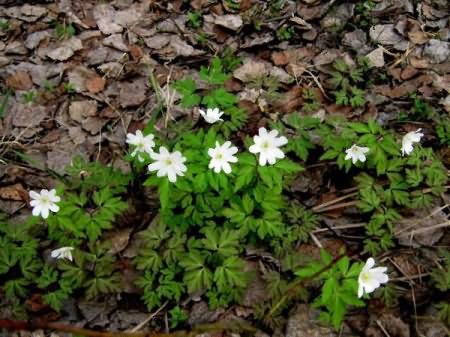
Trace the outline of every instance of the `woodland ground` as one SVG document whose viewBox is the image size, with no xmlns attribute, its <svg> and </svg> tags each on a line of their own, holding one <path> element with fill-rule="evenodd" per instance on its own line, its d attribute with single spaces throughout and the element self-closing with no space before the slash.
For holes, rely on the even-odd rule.
<svg viewBox="0 0 450 337">
<path fill-rule="evenodd" d="M 117 168 L 129 173 L 130 165 L 123 159 L 127 151 L 126 134 L 146 127 L 149 120 L 155 120 L 158 128 L 176 133 L 178 123 L 195 127 L 202 124 L 197 108 L 183 108 L 171 86 L 176 81 L 189 76 L 198 81 L 200 66 L 207 66 L 215 55 L 220 57 L 233 72 L 225 84 L 225 88 L 239 97 L 239 107 L 245 109 L 248 119 L 236 137 L 254 136 L 259 128 L 293 113 L 321 118 L 342 116 L 352 121 L 374 120 L 381 125 L 389 125 L 402 133 L 422 128 L 428 145 L 438 144 L 435 134 L 437 117 L 448 117 L 450 113 L 450 6 L 448 0 L 342 0 L 260 1 L 256 0 L 182 1 L 125 0 L 95 1 L 90 0 L 30 1 L 0 0 L 0 210 L 12 222 L 19 222 L 30 214 L 28 191 L 54 187 L 75 155 L 105 164 L 112 163 Z M 395 247 L 380 254 L 377 259 L 391 268 L 396 290 L 395 300 L 388 306 L 375 299 L 370 300 L 367 309 L 350 311 L 340 334 L 318 324 L 310 307 L 299 303 L 286 312 L 284 326 L 266 332 L 281 336 L 342 336 L 401 337 L 416 336 L 437 337 L 449 335 L 448 327 L 436 319 L 436 300 L 449 300 L 449 292 L 437 292 L 430 286 L 430 271 L 440 265 L 436 253 L 423 254 L 423 249 L 438 247 L 449 250 L 450 234 L 448 226 L 426 232 L 412 240 L 399 236 Z M 88 301 L 82 297 L 69 299 L 60 315 L 42 304 L 39 294 L 30 294 L 26 302 L 30 316 L 98 329 L 113 330 L 133 329 L 150 317 L 134 284 L 137 272 L 130 264 L 135 255 L 136 233 L 146 227 L 154 216 L 158 198 L 147 188 L 128 219 L 103 235 L 113 241 L 114 253 L 121 266 L 122 290 L 119 296 L 110 296 L 100 301 Z M 360 254 L 362 237 L 353 231 L 365 225 L 351 199 L 355 190 L 333 163 L 318 160 L 313 151 L 312 160 L 302 164 L 307 168 L 292 183 L 290 194 L 320 216 L 319 225 L 311 232 L 309 241 L 298 246 L 301 252 L 317 256 L 320 246 L 336 254 L 342 245 L 355 254 Z M 242 304 L 211 311 L 205 301 L 192 297 L 183 299 L 189 325 L 235 316 L 255 325 L 252 306 L 264 298 L 265 284 L 260 275 L 278 263 L 263 252 L 247 249 L 245 253 L 250 265 L 259 275 L 249 287 Z M 337 89 L 330 80 L 337 72 L 347 78 L 364 55 L 369 62 L 347 98 L 335 94 Z M 436 199 L 429 211 L 441 209 L 440 213 L 419 224 L 420 229 L 448 221 L 449 190 Z M 167 329 L 167 310 L 162 306 L 147 327 Z M 434 147 L 446 168 L 450 168 L 450 147 L 441 144 Z M 406 222 L 428 215 L 426 211 L 407 214 Z M 350 68 L 338 69 L 335 60 L 343 60 Z M 0 318 L 7 312 L 2 306 Z"/>
</svg>

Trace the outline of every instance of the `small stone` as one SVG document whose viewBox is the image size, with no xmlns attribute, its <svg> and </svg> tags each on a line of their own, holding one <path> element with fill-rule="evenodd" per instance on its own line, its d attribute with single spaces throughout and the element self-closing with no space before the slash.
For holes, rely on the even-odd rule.
<svg viewBox="0 0 450 337">
<path fill-rule="evenodd" d="M 85 118 L 89 116 L 96 116 L 98 107 L 97 106 L 97 101 L 93 100 L 88 100 L 86 101 L 74 101 L 70 103 L 69 110 L 69 114 L 72 119 L 80 123 L 82 123 Z"/>
<path fill-rule="evenodd" d="M 83 120 L 81 124 L 83 129 L 89 132 L 93 135 L 95 135 L 99 133 L 104 125 L 106 124 L 107 120 L 97 117 L 87 117 L 87 118 Z"/>
<path fill-rule="evenodd" d="M 214 22 L 215 24 L 223 27 L 229 29 L 236 31 L 240 28 L 242 27 L 243 23 L 242 17 L 240 15 L 228 14 L 226 15 L 216 16 Z"/>
<path fill-rule="evenodd" d="M 369 60 L 372 67 L 379 68 L 383 67 L 385 65 L 384 56 L 384 48 L 380 47 L 367 54 L 366 56 Z"/>
<path fill-rule="evenodd" d="M 93 11 L 93 15 L 98 27 L 104 35 L 108 35 L 117 33 L 121 33 L 123 31 L 123 27 L 115 22 L 115 18 L 116 12 L 114 8 L 109 4 L 100 4 L 95 7 Z"/>
<path fill-rule="evenodd" d="M 46 31 L 40 31 L 32 33 L 28 35 L 25 41 L 25 47 L 29 49 L 33 49 L 37 47 L 40 43 L 43 40 L 51 37 L 51 34 L 49 30 L 44 30 Z"/>
<path fill-rule="evenodd" d="M 33 127 L 37 126 L 46 118 L 48 109 L 47 107 L 39 105 L 33 105 L 18 103 L 16 103 L 12 109 L 13 121 L 13 125 L 17 127 Z"/>
<path fill-rule="evenodd" d="M 400 50 L 406 50 L 408 43 L 402 36 L 395 31 L 394 24 L 387 24 L 383 25 L 376 25 L 370 28 L 369 33 L 370 37 L 373 42 L 382 44 L 383 45 L 392 45 L 395 49 Z"/>
<path fill-rule="evenodd" d="M 438 40 L 434 39 L 431 39 L 424 49 L 424 56 L 426 56 L 430 58 L 433 64 L 434 63 L 442 63 L 450 60 L 450 43 L 448 42 Z"/>
<path fill-rule="evenodd" d="M 47 52 L 47 56 L 53 60 L 64 61 L 68 59 L 73 56 L 75 52 L 82 49 L 83 48 L 82 41 L 75 37 L 73 37 L 68 40 L 64 41 L 60 46 Z"/>
<path fill-rule="evenodd" d="M 124 42 L 121 34 L 113 34 L 103 40 L 103 44 L 106 46 L 112 47 L 122 51 L 126 52 L 129 50 L 128 47 Z"/>
<path fill-rule="evenodd" d="M 91 78 L 92 78 L 98 75 L 95 72 L 88 68 L 82 65 L 79 65 L 75 67 L 75 68 L 68 72 L 68 77 L 69 81 L 74 87 L 76 92 L 81 93 L 79 92 L 83 92 L 87 90 L 86 85 L 86 81 Z"/>
<path fill-rule="evenodd" d="M 11 54 L 22 55 L 26 55 L 28 52 L 24 45 L 19 41 L 16 40 L 6 45 L 5 50 L 5 54 Z"/>
<path fill-rule="evenodd" d="M 137 80 L 133 82 L 126 82 L 120 83 L 119 101 L 122 108 L 132 107 L 141 105 L 145 100 L 147 98 L 146 93 L 146 82 L 142 80 Z"/>
<path fill-rule="evenodd" d="M 243 64 L 243 65 L 238 68 L 233 72 L 233 76 L 243 82 L 247 82 L 257 77 L 263 76 L 267 76 L 270 71 L 272 66 L 270 63 L 263 61 L 256 61 L 252 59 L 247 59 Z"/>
<path fill-rule="evenodd" d="M 360 29 L 357 29 L 357 30 L 350 32 L 345 33 L 344 36 L 343 40 L 343 44 L 352 48 L 357 51 L 361 49 L 366 46 L 367 40 L 366 36 L 366 32 Z"/>
</svg>

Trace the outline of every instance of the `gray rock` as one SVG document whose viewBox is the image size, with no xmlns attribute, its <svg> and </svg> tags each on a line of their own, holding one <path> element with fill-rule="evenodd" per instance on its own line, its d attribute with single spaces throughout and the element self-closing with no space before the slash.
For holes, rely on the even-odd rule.
<svg viewBox="0 0 450 337">
<path fill-rule="evenodd" d="M 121 51 L 127 52 L 129 49 L 127 45 L 124 42 L 123 38 L 121 34 L 113 34 L 103 40 L 103 44 L 106 46 L 112 47 L 117 49 Z"/>
<path fill-rule="evenodd" d="M 44 7 L 31 5 L 25 4 L 27 5 L 12 7 L 4 9 L 4 13 L 8 16 L 24 21 L 29 22 L 34 22 L 47 13 L 47 9 Z"/>
<path fill-rule="evenodd" d="M 327 29 L 332 29 L 334 30 L 341 29 L 353 15 L 355 6 L 354 4 L 346 3 L 337 6 L 335 10 L 330 10 L 328 14 L 322 19 L 321 24 L 322 28 Z"/>
<path fill-rule="evenodd" d="M 360 29 L 357 29 L 357 30 L 350 32 L 345 33 L 344 36 L 343 40 L 343 44 L 352 48 L 357 51 L 358 51 L 366 46 L 367 40 L 366 36 L 366 32 Z"/>
<path fill-rule="evenodd" d="M 119 103 L 122 108 L 132 107 L 141 105 L 147 97 L 146 93 L 147 87 L 145 79 L 139 79 L 132 82 L 121 82 L 119 85 L 120 89 L 119 94 Z"/>
<path fill-rule="evenodd" d="M 52 35 L 50 30 L 46 30 L 44 31 L 39 31 L 32 33 L 28 35 L 25 41 L 25 47 L 29 49 L 33 49 L 37 47 L 40 43 L 40 42 L 46 38 L 50 38 Z"/>
<path fill-rule="evenodd" d="M 269 62 L 263 61 L 256 61 L 252 59 L 247 59 L 243 61 L 243 65 L 238 68 L 233 72 L 233 76 L 243 82 L 247 82 L 257 77 L 262 76 L 267 76 L 270 72 L 273 66 Z"/>
<path fill-rule="evenodd" d="M 93 71 L 86 67 L 82 65 L 79 65 L 75 67 L 75 68 L 68 72 L 68 76 L 69 82 L 73 84 L 74 86 L 75 91 L 79 93 L 87 90 L 86 85 L 86 80 L 94 77 L 98 75 Z"/>
<path fill-rule="evenodd" d="M 26 127 L 31 128 L 39 125 L 46 117 L 48 112 L 48 108 L 44 106 L 38 105 L 32 105 L 28 104 L 16 103 L 13 107 L 12 111 L 13 119 L 13 125 L 17 127 Z"/>
<path fill-rule="evenodd" d="M 297 309 L 288 319 L 286 330 L 285 337 L 336 337 L 337 335 L 332 328 L 327 327 L 323 327 L 319 325 L 315 317 L 315 313 L 311 310 L 310 310 L 306 304 L 300 304 Z"/>
<path fill-rule="evenodd" d="M 424 56 L 425 56 L 429 57 L 432 61 L 434 63 L 442 63 L 450 60 L 450 43 L 434 39 L 431 39 L 425 47 L 424 50 Z"/>
<path fill-rule="evenodd" d="M 242 17 L 240 15 L 230 14 L 225 14 L 227 15 L 223 15 L 217 16 L 215 17 L 214 22 L 215 24 L 223 27 L 229 29 L 236 31 L 240 28 L 242 27 L 243 23 Z"/>
<path fill-rule="evenodd" d="M 5 50 L 5 54 L 11 54 L 22 55 L 26 55 L 28 52 L 22 42 L 16 40 L 6 45 Z"/>
<path fill-rule="evenodd" d="M 82 121 L 82 128 L 87 131 L 94 135 L 98 134 L 106 123 L 107 123 L 107 120 L 97 117 L 88 117 Z"/>
<path fill-rule="evenodd" d="M 97 115 L 97 101 L 93 100 L 88 100 L 84 101 L 74 101 L 70 103 L 69 110 L 69 114 L 72 119 L 80 123 L 83 122 L 84 119 L 88 117 L 93 117 Z"/>
<path fill-rule="evenodd" d="M 114 8 L 109 4 L 100 4 L 95 7 L 93 11 L 93 15 L 98 27 L 102 32 L 103 34 L 108 35 L 117 33 L 121 33 L 123 31 L 123 27 L 117 23 L 115 21 L 116 12 Z"/>
<path fill-rule="evenodd" d="M 406 50 L 408 44 L 406 40 L 404 40 L 402 36 L 395 31 L 394 24 L 387 24 L 383 25 L 379 24 L 381 25 L 372 26 L 369 31 L 370 38 L 373 42 L 382 44 L 383 45 L 392 45 L 395 49 L 400 50 Z"/>
<path fill-rule="evenodd" d="M 384 48 L 380 47 L 378 48 L 377 48 L 365 56 L 369 59 L 372 66 L 373 67 L 379 68 L 383 67 L 385 63 L 384 60 Z"/>
<path fill-rule="evenodd" d="M 69 39 L 62 42 L 60 46 L 53 49 L 51 49 L 47 52 L 47 56 L 53 60 L 64 61 L 68 59 L 73 56 L 75 52 L 82 49 L 83 48 L 82 41 L 75 37 L 73 37 Z"/>
</svg>

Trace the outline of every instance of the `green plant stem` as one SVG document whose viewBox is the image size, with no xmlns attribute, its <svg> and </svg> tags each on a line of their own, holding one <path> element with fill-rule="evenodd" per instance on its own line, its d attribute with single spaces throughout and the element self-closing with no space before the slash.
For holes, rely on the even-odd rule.
<svg viewBox="0 0 450 337">
<path fill-rule="evenodd" d="M 266 316 L 268 318 L 270 318 L 286 300 L 293 291 L 295 289 L 300 286 L 309 281 L 311 281 L 324 272 L 325 272 L 332 268 L 337 262 L 347 254 L 341 254 L 336 257 L 326 266 L 308 278 L 302 279 L 299 280 L 292 283 L 288 288 L 285 293 L 281 298 L 272 308 Z"/>
</svg>

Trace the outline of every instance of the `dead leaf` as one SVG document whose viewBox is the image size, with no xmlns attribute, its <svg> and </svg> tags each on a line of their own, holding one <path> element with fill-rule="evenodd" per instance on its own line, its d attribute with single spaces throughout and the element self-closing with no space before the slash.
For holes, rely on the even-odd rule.
<svg viewBox="0 0 450 337">
<path fill-rule="evenodd" d="M 28 193 L 20 183 L 19 183 L 12 185 L 8 186 L 0 187 L 0 198 L 8 200 L 21 201 L 27 201 L 28 199 L 27 195 Z"/>
<path fill-rule="evenodd" d="M 11 88 L 13 89 L 22 90 L 28 90 L 32 88 L 33 87 L 33 83 L 30 76 L 27 72 L 21 71 L 19 71 L 13 75 L 9 76 L 6 80 L 6 85 Z"/>
<path fill-rule="evenodd" d="M 445 212 L 438 207 L 434 209 L 419 209 L 413 210 L 413 214 L 411 216 L 403 218 L 396 223 L 394 234 L 399 241 L 399 243 L 403 245 L 416 247 L 425 246 L 431 247 L 442 238 L 444 231 L 444 226 L 446 222 L 450 223 Z"/>
<path fill-rule="evenodd" d="M 97 76 L 87 79 L 85 85 L 89 92 L 95 94 L 100 92 L 104 89 L 106 81 L 105 79 L 99 76 Z"/>
</svg>

